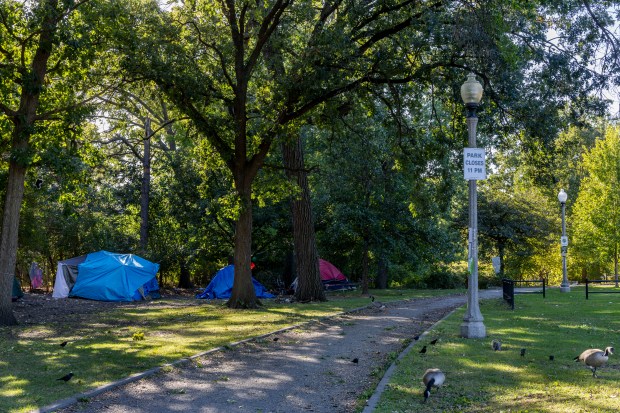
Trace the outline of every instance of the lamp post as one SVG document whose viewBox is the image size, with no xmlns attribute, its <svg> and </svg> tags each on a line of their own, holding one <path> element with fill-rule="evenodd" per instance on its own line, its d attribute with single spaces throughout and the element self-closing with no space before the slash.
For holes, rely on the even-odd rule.
<svg viewBox="0 0 620 413">
<path fill-rule="evenodd" d="M 469 254 L 468 261 L 470 273 L 468 282 L 467 307 L 463 322 L 460 327 L 462 337 L 467 338 L 482 338 L 486 337 L 486 329 L 483 323 L 483 317 L 480 311 L 479 305 L 478 284 L 478 256 L 477 233 L 477 183 L 476 179 L 469 179 L 468 183 L 469 187 Z M 476 148 L 476 130 L 478 119 L 476 115 L 476 110 L 482 97 L 483 89 L 482 85 L 477 81 L 474 74 L 469 74 L 467 80 L 461 87 L 461 96 L 467 108 L 467 114 L 466 118 L 468 129 L 468 142 L 469 148 Z"/>
<path fill-rule="evenodd" d="M 562 266 L 563 276 L 562 282 L 560 288 L 560 292 L 570 292 L 570 285 L 567 276 L 567 265 L 566 261 L 568 244 L 568 238 L 566 234 L 565 210 L 565 206 L 567 199 L 567 194 L 562 188 L 558 194 L 558 199 L 561 205 L 562 230 L 561 245 Z"/>
</svg>

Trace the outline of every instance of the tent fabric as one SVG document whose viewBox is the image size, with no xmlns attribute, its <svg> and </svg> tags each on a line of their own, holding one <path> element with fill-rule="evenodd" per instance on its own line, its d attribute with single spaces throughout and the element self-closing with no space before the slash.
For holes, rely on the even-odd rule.
<svg viewBox="0 0 620 413">
<path fill-rule="evenodd" d="M 81 256 L 72 258 L 58 262 L 57 271 L 54 286 L 52 297 L 55 298 L 64 298 L 68 297 L 71 290 L 75 284 L 78 272 L 78 265 L 86 261 L 87 255 L 83 255 Z"/>
<path fill-rule="evenodd" d="M 349 282 L 347 278 L 339 269 L 329 262 L 323 259 L 319 259 L 320 278 L 325 290 L 331 291 L 336 290 L 351 290 L 357 288 L 357 285 Z M 297 289 L 298 279 L 296 278 L 291 285 L 291 289 L 294 291 Z"/>
<path fill-rule="evenodd" d="M 130 254 L 120 254 L 103 251 L 88 254 L 85 261 L 78 265 L 78 274 L 75 284 L 71 290 L 69 296 L 104 301 L 133 301 L 140 298 L 136 294 L 140 288 L 144 289 L 144 285 L 153 281 L 159 269 L 159 264 L 153 263 L 136 255 Z"/>
<path fill-rule="evenodd" d="M 13 278 L 12 295 L 12 301 L 15 301 L 20 298 L 23 297 L 24 294 L 21 288 L 19 281 L 16 277 Z"/>
<path fill-rule="evenodd" d="M 234 265 L 231 264 L 223 268 L 218 271 L 202 293 L 196 295 L 196 298 L 207 299 L 225 299 L 230 298 L 233 286 L 234 278 Z M 265 287 L 252 277 L 252 282 L 254 286 L 257 298 L 274 298 L 275 296 L 269 293 Z"/>
<path fill-rule="evenodd" d="M 147 298 L 160 298 L 159 290 L 156 275 L 160 266 L 133 254 L 120 254 L 104 251 L 100 251 L 58 262 L 53 294 L 54 298 L 78 297 L 104 301 L 135 301 Z"/>
</svg>

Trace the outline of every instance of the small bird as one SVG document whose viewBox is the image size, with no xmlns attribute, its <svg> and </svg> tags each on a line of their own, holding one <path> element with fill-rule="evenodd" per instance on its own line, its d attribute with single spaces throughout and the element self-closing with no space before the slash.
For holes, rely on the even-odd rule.
<svg viewBox="0 0 620 413">
<path fill-rule="evenodd" d="M 372 302 L 376 301 L 375 300 L 375 297 L 371 295 L 370 297 Z"/>
<path fill-rule="evenodd" d="M 438 338 L 433 339 L 435 340 L 430 341 L 431 346 L 432 345 L 435 345 L 437 343 L 438 339 Z"/>
<path fill-rule="evenodd" d="M 554 355 L 549 355 L 549 359 L 550 361 L 554 361 Z"/>
<path fill-rule="evenodd" d="M 421 336 L 417 335 L 415 336 L 414 336 L 413 340 L 416 341 L 418 341 L 420 337 Z"/>
<path fill-rule="evenodd" d="M 526 349 L 525 348 L 521 348 L 520 353 L 521 357 L 524 357 L 526 352 Z"/>
<path fill-rule="evenodd" d="M 577 357 L 573 360 L 577 362 L 582 361 L 585 365 L 591 369 L 593 373 L 593 377 L 597 377 L 596 372 L 597 368 L 604 366 L 608 360 L 609 356 L 614 352 L 614 347 L 608 347 L 604 350 L 596 349 L 588 349 L 583 352 Z"/>
<path fill-rule="evenodd" d="M 65 342 L 60 343 L 60 347 L 65 347 L 68 343 L 68 341 L 63 341 Z"/>
<path fill-rule="evenodd" d="M 75 375 L 71 372 L 66 375 L 62 377 L 57 379 L 57 380 L 61 380 L 65 382 L 67 382 Z"/>
<path fill-rule="evenodd" d="M 444 383 L 445 379 L 445 374 L 441 370 L 436 368 L 426 370 L 424 374 L 422 379 L 425 386 L 424 395 L 424 401 L 425 403 L 430 395 L 430 391 L 432 387 L 439 387 Z"/>
<path fill-rule="evenodd" d="M 273 340 L 275 342 L 279 340 L 279 338 L 278 337 L 274 337 Z"/>
<path fill-rule="evenodd" d="M 355 358 L 350 361 L 357 364 L 359 361 L 359 359 L 357 358 Z"/>
<path fill-rule="evenodd" d="M 501 349 L 501 345 L 502 345 L 501 341 L 494 339 L 492 342 L 492 349 L 495 351 L 500 351 Z"/>
<path fill-rule="evenodd" d="M 425 347 L 424 345 L 420 351 L 418 352 L 422 354 L 426 353 L 427 349 L 427 348 L 426 344 Z"/>
</svg>

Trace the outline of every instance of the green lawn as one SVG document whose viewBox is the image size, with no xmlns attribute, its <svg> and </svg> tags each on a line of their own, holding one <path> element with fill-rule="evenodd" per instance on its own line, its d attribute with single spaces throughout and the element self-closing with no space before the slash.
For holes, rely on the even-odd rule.
<svg viewBox="0 0 620 413">
<path fill-rule="evenodd" d="M 31 410 L 138 372 L 230 343 L 266 333 L 305 321 L 368 305 L 370 301 L 368 297 L 361 297 L 358 291 L 340 294 L 331 294 L 329 302 L 314 304 L 277 304 L 270 300 L 264 300 L 264 308 L 252 311 L 235 311 L 227 309 L 221 302 L 213 303 L 202 299 L 198 306 L 180 307 L 177 302 L 158 300 L 156 305 L 145 305 L 93 315 L 88 324 L 72 327 L 62 323 L 52 322 L 45 325 L 24 325 L 0 328 L 0 412 L 22 412 Z M 370 292 L 382 301 L 455 293 L 456 291 L 379 290 Z M 55 380 L 72 371 L 76 376 L 67 383 Z M 70 341 L 65 348 L 58 346 L 64 341 Z"/>
<path fill-rule="evenodd" d="M 398 363 L 397 370 L 381 399 L 375 412 L 553 412 L 616 412 L 620 411 L 620 294 L 594 294 L 586 302 L 584 288 L 576 287 L 569 293 L 562 294 L 556 289 L 548 290 L 546 300 L 539 294 L 517 294 L 514 312 L 498 300 L 480 301 L 487 333 L 486 339 L 464 339 L 459 337 L 459 329 L 464 312 L 462 308 L 441 323 Z M 612 345 L 619 351 L 617 355 L 611 356 L 607 367 L 598 370 L 599 379 L 593 378 L 591 371 L 582 364 L 574 362 L 573 358 L 588 348 L 604 348 Z M 426 368 L 441 368 L 446 374 L 446 386 L 432 392 L 429 402 L 423 404 L 421 377 Z M 428 345 L 429 351 L 423 356 L 416 351 L 435 337 L 441 338 L 436 346 Z M 502 351 L 494 352 L 491 347 L 491 339 L 499 339 L 503 342 Z M 521 347 L 526 349 L 525 357 L 520 356 Z"/>
</svg>

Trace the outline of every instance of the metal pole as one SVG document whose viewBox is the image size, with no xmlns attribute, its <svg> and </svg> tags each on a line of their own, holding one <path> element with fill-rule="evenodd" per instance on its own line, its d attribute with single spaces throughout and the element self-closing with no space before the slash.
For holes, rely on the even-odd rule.
<svg viewBox="0 0 620 413">
<path fill-rule="evenodd" d="M 468 283 L 467 306 L 467 310 L 460 328 L 462 337 L 467 338 L 482 338 L 486 337 L 486 329 L 483 323 L 483 317 L 480 311 L 479 305 L 478 282 L 478 271 L 477 218 L 477 181 L 472 179 L 468 182 L 469 188 L 469 260 L 470 273 Z M 467 112 L 468 140 L 469 147 L 476 148 L 476 130 L 478 119 L 476 115 L 477 104 L 467 104 L 468 114 Z"/>
<path fill-rule="evenodd" d="M 567 276 L 567 263 L 566 259 L 567 253 L 567 246 L 561 246 L 562 263 L 563 279 L 560 288 L 560 292 L 570 292 L 570 285 Z M 562 236 L 566 238 L 566 233 L 565 210 L 565 202 L 561 202 L 562 226 Z"/>
</svg>

